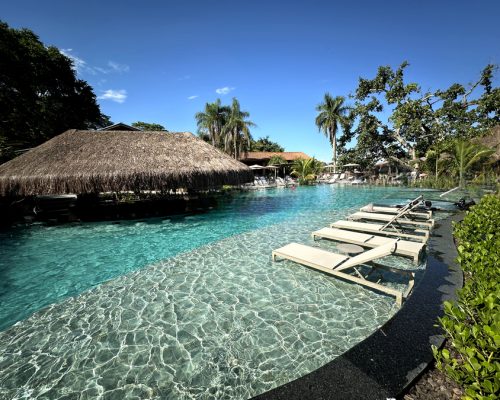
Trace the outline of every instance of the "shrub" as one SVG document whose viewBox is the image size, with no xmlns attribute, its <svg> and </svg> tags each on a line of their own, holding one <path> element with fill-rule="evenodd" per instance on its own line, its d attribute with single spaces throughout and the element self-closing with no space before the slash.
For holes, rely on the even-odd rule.
<svg viewBox="0 0 500 400">
<path fill-rule="evenodd" d="M 481 202 L 469 211 L 462 222 L 454 225 L 454 235 L 457 241 L 458 256 L 457 260 L 464 273 L 465 285 L 458 293 L 457 302 L 445 302 L 444 307 L 445 314 L 439 321 L 452 350 L 433 348 L 437 366 L 466 389 L 465 399 L 497 399 L 500 392 L 500 315 L 500 197 L 492 195 L 484 197 Z"/>
</svg>

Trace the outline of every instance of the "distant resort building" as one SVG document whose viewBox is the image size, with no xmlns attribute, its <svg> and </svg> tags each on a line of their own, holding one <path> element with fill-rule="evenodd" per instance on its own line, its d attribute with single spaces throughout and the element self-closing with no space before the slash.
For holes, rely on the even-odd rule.
<svg viewBox="0 0 500 400">
<path fill-rule="evenodd" d="M 275 156 L 278 156 L 284 159 L 290 166 L 293 162 L 298 159 L 308 159 L 313 158 L 302 152 L 247 152 L 242 154 L 242 155 L 239 159 L 241 162 L 247 165 L 256 165 L 267 166 L 271 158 Z"/>
</svg>

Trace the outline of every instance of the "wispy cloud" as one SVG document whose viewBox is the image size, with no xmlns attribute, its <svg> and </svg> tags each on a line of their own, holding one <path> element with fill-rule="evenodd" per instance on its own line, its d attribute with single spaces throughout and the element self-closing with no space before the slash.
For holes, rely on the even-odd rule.
<svg viewBox="0 0 500 400">
<path fill-rule="evenodd" d="M 110 72 L 120 72 L 118 73 L 128 72 L 130 69 L 129 65 L 121 64 L 111 61 L 110 62 L 109 60 L 108 65 L 111 69 Z"/>
<path fill-rule="evenodd" d="M 189 75 L 185 75 L 182 77 L 178 78 L 178 81 L 188 80 L 192 77 Z"/>
<path fill-rule="evenodd" d="M 70 49 L 59 49 L 60 52 L 71 60 L 73 64 L 73 68 L 78 74 L 87 73 L 93 75 L 102 74 L 119 73 L 128 72 L 130 69 L 129 65 L 121 64 L 109 60 L 106 67 L 90 66 L 86 61 L 79 57 L 73 54 L 73 49 L 69 48 Z"/>
<path fill-rule="evenodd" d="M 192 100 L 197 98 L 200 96 L 196 95 L 194 95 L 187 97 L 188 100 Z"/>
<path fill-rule="evenodd" d="M 120 89 L 122 90 L 117 90 L 109 89 L 105 91 L 104 91 L 102 95 L 98 97 L 98 99 L 105 100 L 110 100 L 119 103 L 124 103 L 127 97 L 127 94 L 126 90 Z"/>
<path fill-rule="evenodd" d="M 234 87 L 230 87 L 226 86 L 227 87 L 217 88 L 215 91 L 216 93 L 221 95 L 225 95 L 234 90 L 235 89 Z"/>
<path fill-rule="evenodd" d="M 69 58 L 72 62 L 72 67 L 76 72 L 81 73 L 86 70 L 90 69 L 85 61 L 71 53 L 73 49 L 69 48 L 71 49 L 59 49 L 60 53 Z"/>
</svg>

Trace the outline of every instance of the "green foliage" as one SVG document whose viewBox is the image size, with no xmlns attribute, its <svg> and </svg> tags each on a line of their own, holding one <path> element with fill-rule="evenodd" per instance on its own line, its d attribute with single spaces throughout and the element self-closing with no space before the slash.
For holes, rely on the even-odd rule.
<svg viewBox="0 0 500 400">
<path fill-rule="evenodd" d="M 287 165 L 287 162 L 282 156 L 278 155 L 273 155 L 269 160 L 268 165 L 277 165 L 275 166 L 283 165 Z"/>
<path fill-rule="evenodd" d="M 410 182 L 410 186 L 414 187 L 423 188 L 427 188 L 443 190 L 448 190 L 457 187 L 458 181 L 455 177 L 447 175 L 437 177 L 431 176 L 425 178 Z"/>
<path fill-rule="evenodd" d="M 270 140 L 268 135 L 267 137 L 262 138 L 257 139 L 259 140 L 251 140 L 250 147 L 250 151 L 274 152 L 283 152 L 284 148 L 277 143 Z"/>
<path fill-rule="evenodd" d="M 101 113 L 92 89 L 85 81 L 76 78 L 71 60 L 54 47 L 46 47 L 33 32 L 27 29 L 17 30 L 0 21 L 0 147 L 0 156 L 4 159 L 13 156 L 15 151 L 37 145 L 69 129 L 92 129 L 108 125 L 110 119 Z"/>
<path fill-rule="evenodd" d="M 493 78 L 496 67 L 490 64 L 484 68 L 478 80 L 468 87 L 455 83 L 445 90 L 438 90 L 434 92 L 423 92 L 418 84 L 413 82 L 405 82 L 404 75 L 409 63 L 403 62 L 395 71 L 389 66 L 379 67 L 377 74 L 373 79 L 360 78 L 358 86 L 353 97 L 355 101 L 343 125 L 343 133 L 339 139 L 339 150 L 341 154 L 347 152 L 345 145 L 355 138 L 357 142 L 352 158 L 369 160 L 372 164 L 382 157 L 409 166 L 412 159 L 423 156 L 432 145 L 451 139 L 468 139 L 480 136 L 496 125 L 500 123 L 500 89 L 492 86 Z M 381 115 L 390 115 L 386 120 Z"/>
<path fill-rule="evenodd" d="M 423 165 L 423 169 L 433 175 L 424 180 L 414 182 L 413 186 L 443 189 L 452 188 L 458 186 L 465 187 L 466 178 L 471 178 L 470 172 L 474 171 L 478 171 L 478 166 L 482 167 L 482 170 L 473 181 L 473 183 L 480 184 L 491 184 L 495 182 L 496 178 L 495 173 L 489 173 L 486 163 L 480 164 L 480 162 L 494 153 L 494 150 L 479 144 L 475 144 L 468 140 L 456 139 L 455 140 L 447 141 L 435 145 L 428 150 L 426 154 L 426 160 Z"/>
<path fill-rule="evenodd" d="M 445 314 L 439 321 L 452 348 L 451 352 L 446 349 L 439 350 L 433 347 L 437 367 L 445 372 L 466 389 L 466 399 L 497 399 L 500 393 L 500 276 L 500 197 L 494 195 L 484 196 L 480 203 L 469 211 L 463 221 L 455 225 L 454 234 L 458 244 L 458 261 L 465 275 L 465 286 L 459 291 L 457 302 L 444 302 Z"/>
<path fill-rule="evenodd" d="M 479 161 L 484 158 L 489 156 L 494 153 L 494 150 L 478 144 L 475 144 L 465 140 L 457 139 L 451 148 L 452 163 L 454 167 L 455 172 L 458 173 L 460 186 L 464 187 L 465 181 L 465 174 Z"/>
<path fill-rule="evenodd" d="M 150 123 L 139 121 L 135 122 L 134 121 L 131 125 L 136 128 L 140 129 L 143 131 L 166 131 L 166 128 L 160 124 L 154 123 Z"/>
<path fill-rule="evenodd" d="M 300 184 L 309 184 L 315 181 L 316 177 L 321 171 L 322 163 L 314 158 L 309 159 L 299 159 L 295 160 L 292 166 L 292 170 L 291 175 L 296 176 L 298 179 Z"/>
</svg>

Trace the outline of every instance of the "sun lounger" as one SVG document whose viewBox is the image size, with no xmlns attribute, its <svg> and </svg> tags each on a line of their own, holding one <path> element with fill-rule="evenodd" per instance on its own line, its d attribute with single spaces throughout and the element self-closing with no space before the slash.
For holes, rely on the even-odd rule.
<svg viewBox="0 0 500 400">
<path fill-rule="evenodd" d="M 352 214 L 347 219 L 354 220 L 370 220 L 388 222 L 393 221 L 396 215 L 378 213 L 364 212 L 360 211 Z M 434 220 L 415 220 L 413 219 L 406 213 L 397 217 L 397 222 L 401 224 L 414 225 L 426 227 L 430 229 L 434 226 Z"/>
<path fill-rule="evenodd" d="M 396 250 L 397 244 L 397 240 L 392 240 L 391 242 L 367 251 L 351 258 L 351 257 L 330 252 L 317 248 L 295 243 L 291 243 L 272 252 L 272 258 L 275 262 L 277 257 L 287 259 L 349 281 L 395 296 L 398 305 L 401 305 L 403 298 L 407 296 L 413 287 L 414 281 L 414 273 L 380 265 L 372 266 L 372 270 L 375 268 L 382 268 L 395 272 L 408 275 L 410 278 L 409 287 L 405 293 L 365 279 L 369 275 L 363 276 L 357 268 L 360 266 L 391 254 Z M 353 269 L 357 276 L 354 276 L 344 271 Z"/>
<path fill-rule="evenodd" d="M 332 228 L 325 227 L 317 231 L 312 232 L 312 236 L 314 240 L 321 238 L 347 243 L 355 244 L 364 247 L 372 248 L 386 244 L 394 240 L 388 237 L 381 236 Z M 425 247 L 425 243 L 403 240 L 399 240 L 396 249 L 395 254 L 399 255 L 412 257 L 415 263 L 418 263 L 421 253 Z"/>
<path fill-rule="evenodd" d="M 416 240 L 425 243 L 427 242 L 429 235 L 429 230 L 415 229 L 410 233 L 399 227 L 395 227 L 392 225 L 388 225 L 351 221 L 341 220 L 331 224 L 332 228 L 344 229 L 354 231 L 360 231 L 366 233 L 372 233 L 385 236 L 394 236 L 402 238 Z"/>
<path fill-rule="evenodd" d="M 389 214 L 397 214 L 401 208 L 396 207 L 380 206 L 376 206 L 370 204 L 360 208 L 360 211 L 365 212 L 371 212 Z M 432 211 L 423 212 L 417 212 L 411 211 L 407 214 L 416 218 L 428 219 L 432 218 Z"/>
</svg>

